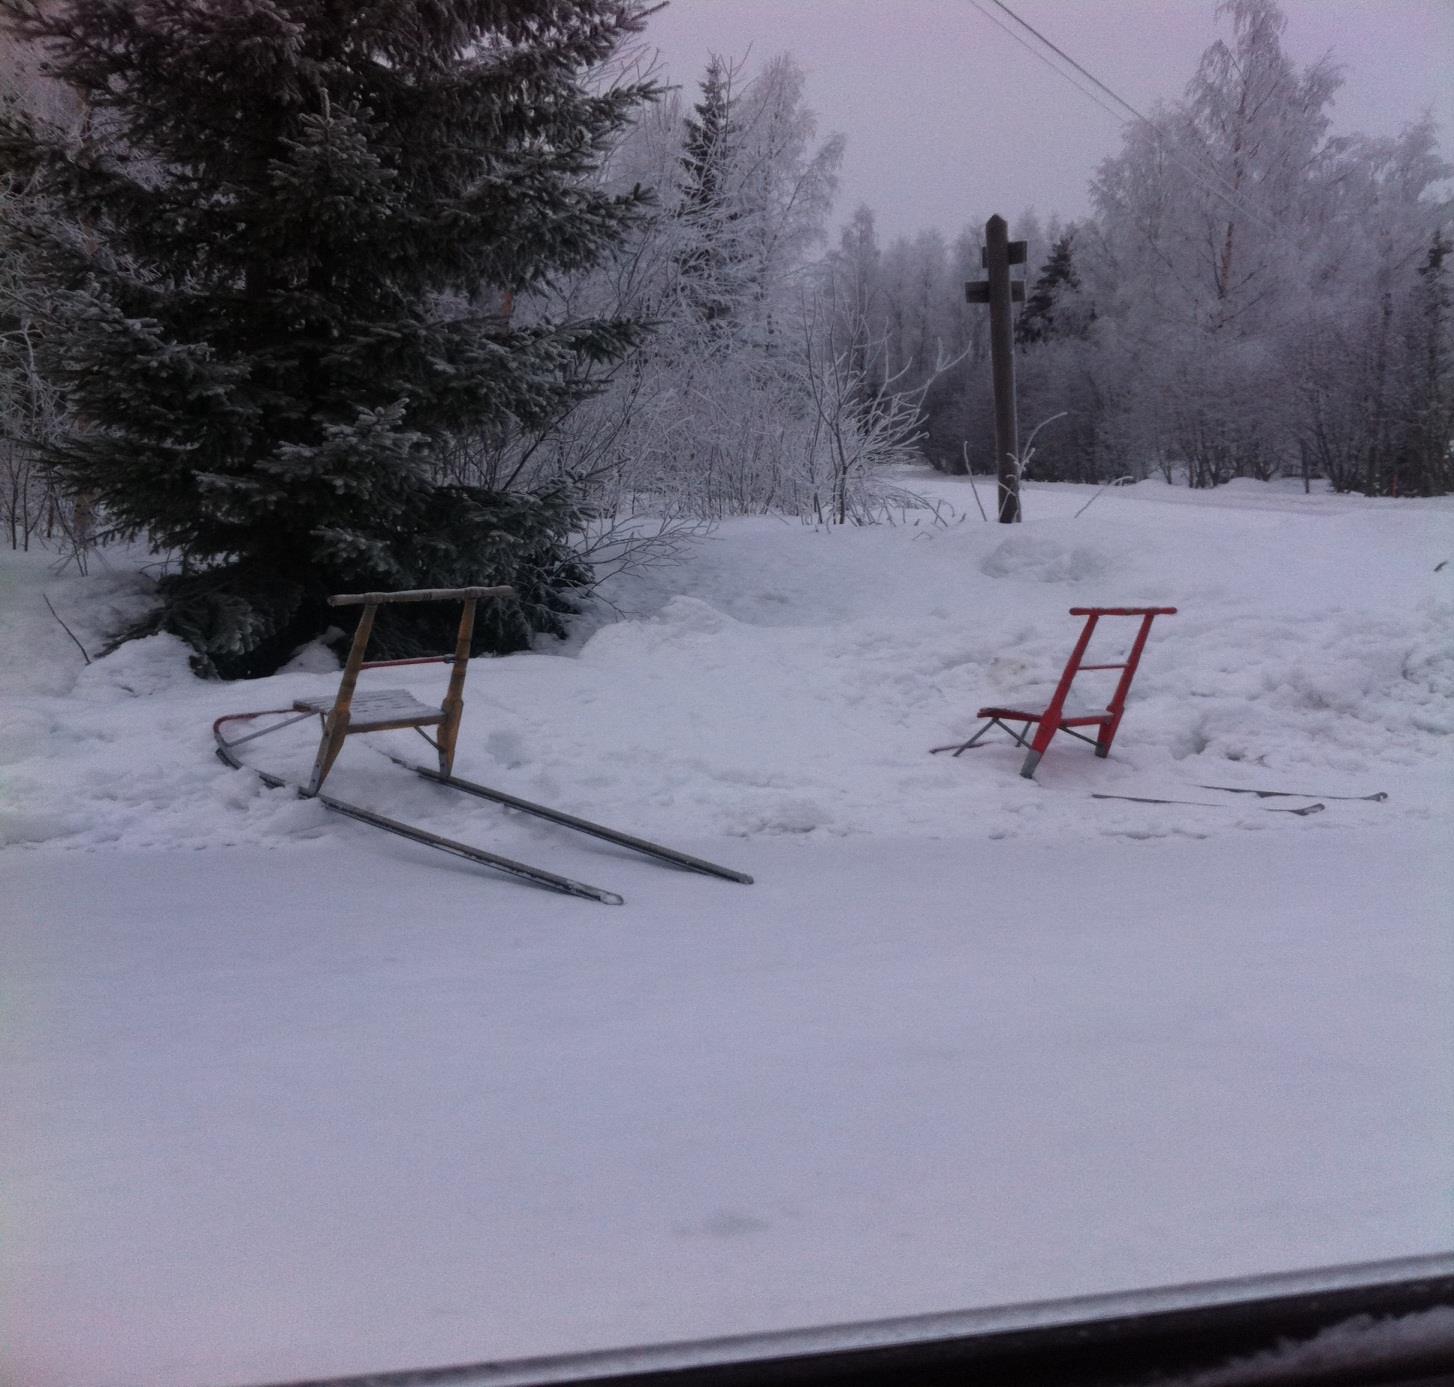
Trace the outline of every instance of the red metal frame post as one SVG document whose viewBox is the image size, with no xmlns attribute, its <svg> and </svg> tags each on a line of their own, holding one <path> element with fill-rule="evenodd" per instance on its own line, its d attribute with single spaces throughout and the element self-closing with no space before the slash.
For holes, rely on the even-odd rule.
<svg viewBox="0 0 1454 1387">
<path fill-rule="evenodd" d="M 1040 723 L 1021 771 L 1022 778 L 1032 778 L 1039 761 L 1051 742 L 1060 725 L 1063 708 L 1099 618 L 1099 613 L 1090 611 L 1085 625 L 1049 703 L 1040 718 Z"/>
<path fill-rule="evenodd" d="M 1112 714 L 1111 720 L 1103 725 L 1096 741 L 1095 756 L 1102 758 L 1107 757 L 1125 711 L 1125 701 L 1148 637 L 1150 628 L 1159 611 L 1151 610 L 1145 613 L 1111 700 L 1106 707 Z"/>
</svg>

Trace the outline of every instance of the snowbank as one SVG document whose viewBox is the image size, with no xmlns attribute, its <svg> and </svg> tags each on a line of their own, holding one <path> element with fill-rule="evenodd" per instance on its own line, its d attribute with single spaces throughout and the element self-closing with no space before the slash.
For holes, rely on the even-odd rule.
<svg viewBox="0 0 1454 1387">
<path fill-rule="evenodd" d="M 1029 522 L 1013 531 L 976 522 L 828 531 L 758 519 L 725 524 L 687 567 L 627 580 L 611 594 L 621 618 L 588 622 L 571 646 L 475 664 L 460 748 L 459 773 L 587 815 L 627 821 L 646 834 L 986 837 L 1320 832 L 1450 817 L 1454 715 L 1454 568 L 1434 569 L 1454 548 L 1454 512 L 1441 503 L 1381 504 L 1281 492 L 1194 493 L 1152 483 L 1108 493 L 1077 520 L 1087 488 L 1036 488 L 1027 495 Z M 0 635 L 28 655 L 0 672 L 8 697 L 0 753 L 10 792 L 0 816 L 0 842 L 62 848 L 155 848 L 291 842 L 301 828 L 336 837 L 357 832 L 221 766 L 210 757 L 210 721 L 222 712 L 279 707 L 333 687 L 315 654 L 276 678 L 228 686 L 194 680 L 179 641 L 156 636 L 88 666 L 39 601 L 46 573 L 35 555 L 6 558 L 13 593 Z M 1019 759 L 1007 745 L 931 761 L 926 749 L 968 735 L 980 704 L 1048 692 L 1079 627 L 1067 608 L 1090 603 L 1177 605 L 1181 613 L 1156 625 L 1113 760 L 1097 764 L 1074 741 L 1056 745 L 1032 785 L 1012 773 Z M 1205 811 L 1086 801 L 1087 790 L 1196 800 L 1205 781 L 1330 795 L 1399 790 L 1385 806 L 1341 808 L 1313 826 L 1234 800 Z M 491 828 L 499 816 L 486 805 L 465 810 L 426 787 L 402 785 L 393 767 L 353 742 L 333 782 L 337 793 L 416 815 L 431 827 Z M 296 776 L 311 762 L 307 725 L 253 747 L 256 763 Z M 51 599 L 74 617 L 100 615 L 74 580 Z M 440 672 L 428 669 L 390 681 L 437 700 Z M 1114 661 L 1121 629 L 1109 623 L 1094 659 Z M 423 750 L 410 733 L 393 736 L 399 751 Z M 1093 703 L 1093 675 L 1078 690 Z"/>
</svg>

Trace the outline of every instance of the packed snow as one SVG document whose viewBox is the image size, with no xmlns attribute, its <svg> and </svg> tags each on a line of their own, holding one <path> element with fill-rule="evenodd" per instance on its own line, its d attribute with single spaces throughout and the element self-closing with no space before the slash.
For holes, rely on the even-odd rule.
<svg viewBox="0 0 1454 1387">
<path fill-rule="evenodd" d="M 911 509 L 893 526 L 818 528 L 766 517 L 723 522 L 681 565 L 622 576 L 564 644 L 472 664 L 457 773 L 754 874 L 752 887 L 684 873 L 410 777 L 378 752 L 428 753 L 408 732 L 351 740 L 328 786 L 336 796 L 624 894 L 621 909 L 560 896 L 379 834 L 214 759 L 212 719 L 329 692 L 337 661 L 315 646 L 273 678 L 229 685 L 195 679 L 180 641 L 159 635 L 83 663 L 146 599 L 145 555 L 99 554 L 84 577 L 42 553 L 0 555 L 0 840 L 6 889 L 0 1175 L 8 1191 L 0 1375 L 28 1387 L 242 1383 L 559 1352 L 1021 1301 L 1441 1250 L 1454 1230 L 1447 1190 L 1454 999 L 1445 849 L 1454 812 L 1454 505 L 1369 500 L 1246 481 L 1219 488 L 1030 486 L 1022 527 L 982 524 L 964 480 L 905 478 L 957 512 L 949 525 Z M 971 734 L 980 705 L 1047 694 L 1075 641 L 1081 605 L 1176 605 L 1155 625 L 1111 759 L 1062 736 L 1029 782 L 1004 738 L 956 758 L 928 751 Z M 248 764 L 303 778 L 316 734 L 306 722 L 248 745 Z M 437 702 L 439 669 L 373 676 Z M 1091 798 L 1093 792 L 1190 801 L 1166 806 Z M 1123 621 L 1091 655 L 1115 661 Z M 1294 791 L 1262 800 L 1205 786 Z"/>
</svg>

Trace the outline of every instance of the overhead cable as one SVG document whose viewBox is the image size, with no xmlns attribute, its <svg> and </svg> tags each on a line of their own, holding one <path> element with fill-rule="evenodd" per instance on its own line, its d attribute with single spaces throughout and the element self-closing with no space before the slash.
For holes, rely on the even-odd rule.
<svg viewBox="0 0 1454 1387">
<path fill-rule="evenodd" d="M 1158 125 L 1026 21 L 1001 0 L 988 0 L 1042 44 L 1130 114 L 1130 118 L 1146 126 L 1162 146 L 1165 156 L 1206 191 L 1274 234 L 1279 229 L 1242 199 L 1235 188 L 1211 165 L 1203 173 L 1187 164 L 1170 149 L 1168 138 Z M 968 0 L 977 11 L 1033 54 L 1060 77 L 1124 125 L 1131 121 L 1110 107 L 1003 23 L 978 0 Z M 1207 174 L 1211 175 L 1221 186 L 1207 182 Z"/>
</svg>

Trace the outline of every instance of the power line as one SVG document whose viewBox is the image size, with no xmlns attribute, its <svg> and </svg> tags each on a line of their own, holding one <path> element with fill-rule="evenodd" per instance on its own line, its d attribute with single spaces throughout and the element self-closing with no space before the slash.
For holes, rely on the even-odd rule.
<svg viewBox="0 0 1454 1387">
<path fill-rule="evenodd" d="M 1156 124 L 1135 107 L 1025 20 L 1001 0 L 991 0 L 995 5 L 1126 110 L 1137 120 L 1148 128 L 1158 140 L 1165 142 L 1166 137 Z M 1209 159 L 1203 159 L 1203 172 L 1211 175 L 1221 186 L 1220 192 L 1202 180 L 1198 179 L 1207 190 L 1221 196 L 1232 206 L 1259 223 L 1266 229 L 1275 233 L 1279 229 L 1242 200 L 1236 187 L 1228 182 Z M 1183 170 L 1196 179 L 1196 172 L 1173 158 Z"/>
<path fill-rule="evenodd" d="M 991 0 L 996 6 L 1048 48 L 1120 105 L 1131 112 L 1134 117 L 1148 124 L 1152 122 L 1123 98 L 1021 17 L 1000 0 Z"/>
<path fill-rule="evenodd" d="M 1049 60 L 1042 53 L 984 7 L 979 0 L 969 0 L 970 4 L 983 16 L 1058 76 L 1066 81 L 1114 119 L 1123 124 L 1127 123 L 1123 115 L 1102 101 Z"/>
<path fill-rule="evenodd" d="M 1139 121 L 1161 137 L 1161 132 L 1145 114 L 1102 81 L 1017 13 L 1001 0 L 991 0 L 996 6 L 1078 72 L 1082 74 L 1099 89 L 1104 92 Z M 1221 183 L 1226 191 L 1235 195 L 1237 190 L 1225 180 L 1217 169 L 1208 162 L 1206 170 Z"/>
<path fill-rule="evenodd" d="M 1041 43 L 1131 114 L 1132 118 L 1146 126 L 1162 146 L 1167 158 L 1207 191 L 1275 235 L 1279 228 L 1242 200 L 1234 187 L 1226 182 L 1215 168 L 1210 166 L 1202 173 L 1183 162 L 1168 146 L 1168 138 L 1154 122 L 1020 16 L 1001 0 L 989 0 Z M 1122 123 L 1129 123 L 1120 113 L 1109 108 L 1067 73 L 1030 46 L 986 9 L 978 0 L 968 0 L 976 10 L 1030 51 L 1072 86 Z M 1222 186 L 1215 186 L 1207 181 L 1207 172 Z"/>
</svg>

